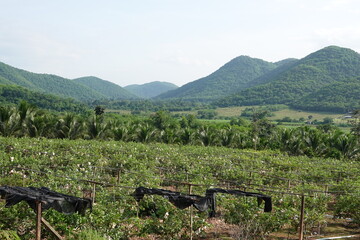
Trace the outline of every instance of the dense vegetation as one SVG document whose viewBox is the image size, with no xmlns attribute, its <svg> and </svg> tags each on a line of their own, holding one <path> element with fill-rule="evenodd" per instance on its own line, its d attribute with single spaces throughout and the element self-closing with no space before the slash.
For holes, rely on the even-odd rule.
<svg viewBox="0 0 360 240">
<path fill-rule="evenodd" d="M 313 111 L 336 112 L 347 113 L 354 109 L 360 109 L 360 78 L 358 77 L 357 79 L 351 80 L 344 82 L 332 84 L 321 89 L 303 98 L 298 101 L 291 104 L 291 106 L 297 109 L 308 110 Z"/>
<path fill-rule="evenodd" d="M 137 97 L 118 85 L 108 81 L 100 79 L 96 77 L 81 77 L 83 78 L 79 78 L 72 80 L 75 82 L 79 83 L 88 87 L 95 91 L 99 92 L 100 93 L 108 98 L 113 99 L 133 99 L 137 98 Z"/>
<path fill-rule="evenodd" d="M 228 123 L 199 122 L 194 115 L 185 115 L 179 119 L 172 117 L 169 113 L 162 111 L 157 112 L 149 117 L 121 116 L 117 114 L 106 116 L 99 106 L 96 110 L 97 115 L 77 115 L 69 113 L 58 116 L 45 113 L 37 110 L 23 101 L 18 107 L 0 107 L 0 136 L 61 138 L 74 139 L 111 139 L 129 142 L 157 142 L 186 145 L 215 146 L 220 146 L 243 149 L 252 148 L 257 150 L 262 149 L 278 150 L 293 155 L 304 155 L 311 156 L 358 159 L 360 150 L 356 127 L 358 123 L 354 123 L 354 131 L 350 133 L 345 133 L 330 125 L 321 125 L 317 128 L 306 126 L 295 128 L 285 128 L 277 127 L 267 120 L 264 112 L 254 112 L 251 122 L 241 119 L 234 119 Z"/>
<path fill-rule="evenodd" d="M 94 107 L 100 105 L 108 109 L 117 110 L 126 110 L 131 111 L 135 114 L 156 112 L 161 110 L 166 111 L 189 111 L 193 110 L 214 108 L 208 104 L 203 103 L 199 102 L 194 102 L 178 100 L 152 100 L 148 99 L 134 100 L 109 100 L 103 99 L 101 100 L 94 100 L 90 105 Z"/>
<path fill-rule="evenodd" d="M 205 101 L 213 101 L 213 100 L 230 94 L 240 90 L 249 82 L 277 67 L 276 64 L 257 59 L 252 58 L 245 56 L 241 56 L 232 60 L 213 73 L 208 76 L 189 83 L 179 88 L 160 95 L 157 97 L 162 99 L 173 98 L 179 98 L 188 100 Z"/>
<path fill-rule="evenodd" d="M 125 89 L 139 97 L 147 99 L 150 98 L 154 97 L 171 90 L 178 88 L 179 87 L 174 84 L 166 82 L 155 81 L 155 82 L 146 83 L 141 85 L 135 84 L 129 85 L 124 87 L 124 89 Z"/>
<path fill-rule="evenodd" d="M 59 112 L 75 112 L 79 113 L 88 111 L 89 110 L 88 106 L 73 99 L 67 98 L 63 98 L 48 94 L 30 91 L 24 88 L 18 86 L 8 85 L 0 85 L 0 102 L 3 107 L 10 104 L 18 105 L 21 101 L 25 101 L 39 108 L 44 109 L 51 110 Z"/>
<path fill-rule="evenodd" d="M 162 239 L 189 239 L 190 211 L 175 208 L 168 200 L 158 196 L 147 196 L 138 204 L 132 195 L 136 186 L 164 188 L 188 193 L 188 187 L 184 182 L 198 184 L 191 189 L 194 194 L 203 195 L 207 188 L 218 187 L 263 193 L 272 196 L 273 208 L 272 213 L 264 213 L 254 198 L 236 197 L 219 193 L 217 197 L 218 212 L 216 219 L 237 225 L 232 227 L 236 233 L 235 239 L 262 239 L 270 233 L 287 226 L 290 233 L 296 233 L 299 223 L 301 195 L 305 193 L 305 235 L 326 230 L 326 213 L 339 217 L 351 217 L 354 223 L 360 224 L 360 215 L 355 209 L 360 209 L 359 196 L 360 185 L 359 178 L 359 162 L 320 158 L 292 157 L 269 151 L 260 151 L 239 150 L 220 147 L 212 147 L 169 145 L 154 143 L 147 144 L 117 141 L 80 140 L 32 138 L 0 138 L 0 162 L 1 172 L 0 185 L 33 186 L 45 186 L 60 192 L 80 197 L 94 187 L 87 180 L 97 181 L 95 204 L 92 212 L 85 215 L 64 215 L 52 210 L 45 211 L 44 217 L 63 235 L 71 239 L 85 240 L 124 239 L 137 236 L 148 238 L 155 236 Z M 33 239 L 35 214 L 24 202 L 5 209 L 0 201 L 0 230 L 15 231 L 24 239 Z M 193 211 L 193 236 L 204 236 L 211 223 L 207 221 L 207 213 Z M 51 234 L 43 230 L 45 236 L 51 239 Z M 214 239 L 219 239 L 222 235 L 215 235 Z"/>
<path fill-rule="evenodd" d="M 264 83 L 242 91 L 231 96 L 220 100 L 216 103 L 220 106 L 241 105 L 283 104 L 298 106 L 301 104 L 293 104 L 300 100 L 310 105 L 313 99 L 306 100 L 308 95 L 312 99 L 316 91 L 321 91 L 327 95 L 323 96 L 326 100 L 324 109 L 320 103 L 316 109 L 312 105 L 313 110 L 319 110 L 330 109 L 332 105 L 334 110 L 342 111 L 346 108 L 347 102 L 346 98 L 339 99 L 335 96 L 341 93 L 326 90 L 333 84 L 338 84 L 350 81 L 355 85 L 355 89 L 352 90 L 344 85 L 340 87 L 337 86 L 339 91 L 347 89 L 344 97 L 356 95 L 360 84 L 359 78 L 357 81 L 351 80 L 360 75 L 360 55 L 352 50 L 331 46 L 320 50 L 300 60 L 288 65 L 288 69 L 280 71 L 278 74 L 273 74 L 271 79 L 267 79 Z M 358 102 L 358 97 L 355 99 L 350 99 Z"/>
<path fill-rule="evenodd" d="M 38 74 L 30 72 L 15 68 L 0 62 L 0 84 L 9 85 L 17 85 L 28 89 L 28 90 L 57 95 L 62 97 L 71 98 L 86 102 L 97 99 L 105 98 L 109 98 L 110 94 L 104 94 L 96 90 L 90 88 L 82 84 L 76 83 L 75 81 L 54 75 L 46 74 Z M 106 86 L 108 82 L 104 81 L 103 82 Z M 127 92 L 120 87 L 119 87 L 123 91 Z"/>
</svg>

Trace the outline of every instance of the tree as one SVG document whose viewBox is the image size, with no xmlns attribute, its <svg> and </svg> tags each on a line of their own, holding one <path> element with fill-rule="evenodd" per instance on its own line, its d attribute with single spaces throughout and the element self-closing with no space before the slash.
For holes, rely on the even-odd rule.
<svg viewBox="0 0 360 240">
<path fill-rule="evenodd" d="M 348 122 L 352 125 L 351 132 L 354 135 L 358 138 L 358 141 L 360 141 L 360 109 L 359 109 L 352 111 L 352 119 Z"/>
<path fill-rule="evenodd" d="M 96 115 L 98 116 L 104 114 L 105 110 L 106 109 L 100 106 L 96 106 L 94 110 Z"/>
</svg>

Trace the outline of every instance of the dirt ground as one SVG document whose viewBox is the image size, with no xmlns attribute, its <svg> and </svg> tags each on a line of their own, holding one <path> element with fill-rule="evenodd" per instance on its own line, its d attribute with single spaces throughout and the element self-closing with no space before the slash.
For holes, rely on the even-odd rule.
<svg viewBox="0 0 360 240">
<path fill-rule="evenodd" d="M 328 237 L 333 237 L 354 235 L 356 237 L 349 238 L 345 238 L 351 240 L 360 240 L 360 228 L 357 226 L 351 224 L 351 221 L 343 219 L 328 219 L 327 226 L 321 229 L 312 229 L 312 232 L 307 232 L 304 236 L 304 240 L 313 240 Z M 212 218 L 207 220 L 211 227 L 206 228 L 204 234 L 203 232 L 200 236 L 195 234 L 193 236 L 193 240 L 245 240 L 249 238 L 241 234 L 240 227 L 237 225 L 233 225 L 225 223 L 223 219 L 217 218 Z M 299 233 L 291 228 L 285 228 L 280 231 L 273 233 L 266 237 L 267 240 L 295 240 L 299 239 Z M 156 240 L 161 239 L 161 236 L 152 235 L 151 236 L 131 238 L 133 240 Z"/>
<path fill-rule="evenodd" d="M 351 224 L 350 220 L 340 219 L 328 219 L 327 226 L 321 229 L 312 229 L 311 233 L 309 232 L 304 235 L 304 239 L 311 240 L 327 237 L 333 237 L 354 235 L 355 237 L 347 239 L 356 240 L 360 240 L 360 228 Z M 235 225 L 226 224 L 223 220 L 219 219 L 210 219 L 208 222 L 213 226 L 206 230 L 206 236 L 193 238 L 196 239 L 207 239 L 212 240 L 216 239 L 231 240 L 246 239 L 238 233 L 239 227 Z M 285 228 L 278 232 L 273 233 L 266 237 L 266 239 L 273 240 L 292 240 L 299 239 L 299 233 L 293 229 L 289 228 Z"/>
</svg>

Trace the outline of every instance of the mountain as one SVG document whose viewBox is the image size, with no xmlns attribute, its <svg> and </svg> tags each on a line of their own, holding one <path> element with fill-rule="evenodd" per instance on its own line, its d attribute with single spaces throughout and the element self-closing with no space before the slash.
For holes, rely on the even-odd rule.
<svg viewBox="0 0 360 240">
<path fill-rule="evenodd" d="M 291 104 L 292 107 L 303 110 L 308 111 L 316 111 L 337 112 L 346 113 L 356 109 L 360 109 L 360 77 L 353 79 L 343 82 L 334 83 L 324 87 L 319 90 L 312 93 L 306 96 Z"/>
<path fill-rule="evenodd" d="M 276 64 L 264 61 L 260 59 L 253 58 L 246 56 L 241 56 L 232 60 L 213 73 L 208 76 L 189 83 L 179 88 L 159 95 L 157 98 L 163 99 L 172 98 L 179 98 L 187 100 L 212 101 L 216 99 L 239 91 L 245 87 L 249 82 L 269 72 L 277 67 Z"/>
<path fill-rule="evenodd" d="M 134 99 L 138 97 L 136 96 L 118 85 L 117 85 L 113 83 L 96 77 L 90 76 L 88 77 L 80 77 L 82 78 L 73 79 L 73 81 L 77 83 L 85 86 L 105 96 L 107 96 L 107 98 L 116 99 Z"/>
<path fill-rule="evenodd" d="M 88 101 L 101 98 L 106 98 L 106 96 L 89 88 L 75 82 L 69 79 L 64 78 L 59 76 L 48 74 L 39 74 L 30 72 L 12 67 L 6 64 L 0 62 L 0 84 L 12 85 L 16 85 L 21 86 L 32 91 L 37 91 L 49 94 L 57 95 L 63 97 L 68 97 L 76 99 L 82 101 Z"/>
<path fill-rule="evenodd" d="M 15 104 L 17 105 L 23 100 L 39 108 L 44 109 L 57 111 L 62 112 L 66 111 L 75 112 L 84 112 L 88 110 L 88 108 L 86 105 L 76 101 L 76 100 L 69 98 L 65 99 L 54 95 L 35 92 L 29 90 L 19 86 L 11 85 L 4 85 L 0 84 L 0 101 L 1 105 Z"/>
<path fill-rule="evenodd" d="M 147 99 L 150 98 L 155 97 L 161 94 L 171 90 L 177 89 L 179 87 L 174 84 L 166 82 L 155 81 L 153 82 L 147 83 L 140 85 L 136 84 L 125 86 L 124 89 L 125 89 L 139 97 Z"/>
<path fill-rule="evenodd" d="M 338 83 L 345 82 L 355 77 L 360 76 L 360 55 L 356 52 L 350 49 L 333 46 L 329 46 L 313 53 L 300 60 L 291 62 L 286 65 L 282 65 L 283 69 L 276 69 L 268 73 L 271 75 L 261 77 L 264 81 L 253 80 L 259 84 L 217 101 L 216 105 L 221 106 L 244 105 L 282 104 L 286 104 L 290 105 L 305 98 L 327 86 Z"/>
</svg>

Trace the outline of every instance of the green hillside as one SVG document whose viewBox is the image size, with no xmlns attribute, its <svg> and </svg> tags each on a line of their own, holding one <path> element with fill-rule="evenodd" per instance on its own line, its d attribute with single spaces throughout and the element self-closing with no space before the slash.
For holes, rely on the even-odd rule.
<svg viewBox="0 0 360 240">
<path fill-rule="evenodd" d="M 349 81 L 332 84 L 321 89 L 307 96 L 292 104 L 291 106 L 298 109 L 314 111 L 340 112 L 345 113 L 355 109 L 360 109 L 360 77 Z"/>
<path fill-rule="evenodd" d="M 295 65 L 299 60 L 297 59 L 289 58 L 291 59 L 286 59 L 275 63 L 277 66 L 278 67 L 269 72 L 251 81 L 246 84 L 243 90 L 247 88 L 253 87 L 259 85 L 264 84 L 270 81 L 275 77 L 280 74 L 286 71 Z"/>
<path fill-rule="evenodd" d="M 174 84 L 166 82 L 155 81 L 155 82 L 146 83 L 141 85 L 136 84 L 130 85 L 124 87 L 125 89 L 139 97 L 147 99 L 148 98 L 156 97 L 157 96 L 168 91 L 173 90 L 178 88 L 179 87 Z"/>
<path fill-rule="evenodd" d="M 213 73 L 208 76 L 187 84 L 175 90 L 170 91 L 160 95 L 157 97 L 162 99 L 171 98 L 180 98 L 189 100 L 212 101 L 216 99 L 236 92 L 244 88 L 250 82 L 255 79 L 276 68 L 276 64 L 253 58 L 246 56 L 241 56 L 232 60 Z"/>
<path fill-rule="evenodd" d="M 34 91 L 39 91 L 45 93 L 57 95 L 63 97 L 68 97 L 76 99 L 82 101 L 90 101 L 96 99 L 105 98 L 106 96 L 87 87 L 83 85 L 77 83 L 69 79 L 64 78 L 59 76 L 47 74 L 38 74 L 15 68 L 3 63 L 0 63 L 0 84 L 13 85 L 17 85 L 28 89 Z"/>
<path fill-rule="evenodd" d="M 68 99 L 58 97 L 53 95 L 36 92 L 31 91 L 19 86 L 11 85 L 0 85 L 0 101 L 1 105 L 15 104 L 19 104 L 21 101 L 25 101 L 41 109 L 53 110 L 63 112 L 63 111 L 78 112 L 83 112 L 88 109 L 85 105 L 72 99 L 66 98 Z"/>
<path fill-rule="evenodd" d="M 128 99 L 137 98 L 136 96 L 118 85 L 113 83 L 96 77 L 90 76 L 88 77 L 83 77 L 75 79 L 73 81 L 88 87 L 95 91 L 99 92 L 100 93 L 108 98 L 115 99 Z"/>
<path fill-rule="evenodd" d="M 272 74 L 271 78 L 267 79 L 264 83 L 239 92 L 233 95 L 220 100 L 216 104 L 220 106 L 252 105 L 273 104 L 286 104 L 290 105 L 325 87 L 336 83 L 345 82 L 349 79 L 360 76 L 360 55 L 353 50 L 334 46 L 330 46 L 313 53 L 302 59 L 289 65 L 287 69 L 276 74 Z"/>
</svg>

